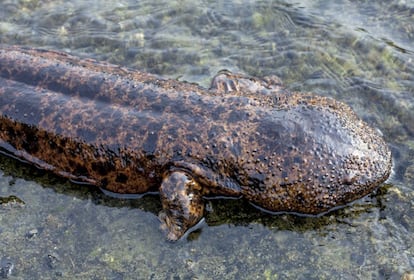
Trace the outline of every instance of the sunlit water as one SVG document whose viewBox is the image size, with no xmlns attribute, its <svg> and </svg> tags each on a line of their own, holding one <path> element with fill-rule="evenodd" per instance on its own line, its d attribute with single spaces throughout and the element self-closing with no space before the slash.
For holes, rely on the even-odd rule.
<svg viewBox="0 0 414 280">
<path fill-rule="evenodd" d="M 0 197 L 16 196 L 26 203 L 2 201 L 0 205 L 0 277 L 7 276 L 11 279 L 297 279 L 397 279 L 414 276 L 414 31 L 414 1 L 203 1 L 126 1 L 97 1 L 1 0 L 0 5 L 0 43 L 33 46 L 68 51 L 75 55 L 105 60 L 169 77 L 198 83 L 207 88 L 212 75 L 223 69 L 259 76 L 279 75 L 290 90 L 317 92 L 346 102 L 368 123 L 382 131 L 393 152 L 394 170 L 390 180 L 375 193 L 343 209 L 319 218 L 308 218 L 285 215 L 275 216 L 264 214 L 242 201 L 216 200 L 209 202 L 205 226 L 186 240 L 176 243 L 167 243 L 158 227 L 157 213 L 160 209 L 158 196 L 150 196 L 135 200 L 114 199 L 103 195 L 98 191 L 74 185 L 0 156 Z"/>
</svg>

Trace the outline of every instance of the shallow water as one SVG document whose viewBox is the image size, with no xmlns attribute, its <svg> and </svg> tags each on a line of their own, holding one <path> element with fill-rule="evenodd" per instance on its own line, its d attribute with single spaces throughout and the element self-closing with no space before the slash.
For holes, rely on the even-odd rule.
<svg viewBox="0 0 414 280">
<path fill-rule="evenodd" d="M 2 0 L 0 6 L 0 43 L 33 46 L 67 51 L 79 56 L 90 57 L 136 68 L 168 77 L 198 83 L 207 87 L 212 76 L 223 68 L 258 76 L 279 75 L 290 90 L 311 91 L 338 99 L 348 104 L 365 120 L 382 131 L 393 152 L 394 168 L 391 178 L 373 194 L 345 208 L 318 218 L 263 214 L 242 200 L 209 200 L 206 221 L 201 230 L 190 235 L 187 240 L 176 243 L 167 243 L 158 227 L 157 213 L 161 207 L 157 196 L 149 196 L 136 200 L 115 199 L 104 196 L 99 191 L 77 186 L 13 160 L 0 156 L 0 198 L 18 197 L 0 200 L 0 278 L 7 276 L 11 279 L 179 279 L 395 279 L 414 277 L 414 16 L 414 1 L 245 1 L 159 1 L 155 5 L 152 1 L 62 0 Z"/>
</svg>

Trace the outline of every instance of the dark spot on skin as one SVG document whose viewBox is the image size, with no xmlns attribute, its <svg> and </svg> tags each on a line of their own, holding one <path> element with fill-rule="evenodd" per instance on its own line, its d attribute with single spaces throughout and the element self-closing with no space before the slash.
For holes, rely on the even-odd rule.
<svg viewBox="0 0 414 280">
<path fill-rule="evenodd" d="M 98 92 L 99 93 L 100 92 L 100 88 L 102 83 L 102 81 L 99 76 L 92 76 L 86 81 L 84 81 L 80 83 L 77 83 L 75 87 L 72 90 L 72 92 L 66 92 L 66 94 L 71 95 L 76 92 L 80 97 L 89 98 L 95 98 Z"/>
<path fill-rule="evenodd" d="M 240 142 L 235 142 L 231 147 L 232 154 L 236 157 L 237 157 L 241 156 L 242 152 L 242 144 L 241 146 Z"/>
<path fill-rule="evenodd" d="M 294 157 L 293 162 L 298 164 L 301 163 L 302 163 L 303 159 L 300 157 Z"/>
<path fill-rule="evenodd" d="M 158 100 L 158 95 L 153 93 L 155 92 L 154 91 L 150 89 L 146 88 L 142 91 L 142 97 L 145 97 L 147 102 L 152 104 L 153 103 Z"/>
<path fill-rule="evenodd" d="M 297 194 L 296 197 L 296 201 L 301 204 L 304 204 L 306 202 L 303 195 L 301 194 Z"/>
<path fill-rule="evenodd" d="M 69 93 L 62 85 L 60 82 L 53 80 L 49 80 L 47 84 L 47 88 L 53 91 L 60 92 L 64 92 Z M 58 68 L 60 67 L 56 67 L 54 68 Z M 62 74 L 64 74 L 63 72 Z"/>
<path fill-rule="evenodd" d="M 167 134 L 170 138 L 175 139 L 177 139 L 179 137 L 177 131 L 178 130 L 174 127 L 170 127 L 167 132 Z"/>
<path fill-rule="evenodd" d="M 84 139 L 85 139 L 86 142 L 91 143 L 95 141 L 97 136 L 97 132 L 89 129 L 86 129 L 82 127 L 77 129 L 77 135 L 78 135 Z"/>
<path fill-rule="evenodd" d="M 168 105 L 171 104 L 171 99 L 166 95 L 161 95 L 160 97 L 151 103 L 151 108 L 154 112 L 163 113 L 163 112 Z M 151 102 L 150 100 L 147 101 Z"/>
<path fill-rule="evenodd" d="M 23 149 L 30 153 L 36 153 L 39 149 L 40 148 L 37 144 L 37 136 L 34 132 L 34 131 L 29 129 L 25 129 L 23 138 L 24 140 L 22 144 Z"/>
<path fill-rule="evenodd" d="M 107 174 L 108 173 L 108 169 L 106 164 L 102 162 L 93 162 L 91 165 L 93 171 L 97 172 L 98 174 L 102 176 Z"/>
<path fill-rule="evenodd" d="M 220 119 L 221 118 L 220 115 L 228 111 L 228 108 L 225 106 L 218 105 L 212 113 L 212 116 L 217 119 Z"/>
<path fill-rule="evenodd" d="M 143 149 L 145 154 L 154 154 L 155 150 L 156 150 L 159 132 L 160 128 L 161 130 L 162 124 L 160 123 L 154 123 L 154 122 L 148 124 L 149 132 L 148 130 L 147 136 L 143 144 Z"/>
<path fill-rule="evenodd" d="M 258 173 L 252 174 L 249 178 L 249 185 L 253 188 L 258 192 L 263 192 L 266 188 L 266 184 L 265 186 L 264 182 L 266 178 L 267 177 L 263 174 Z"/>
<path fill-rule="evenodd" d="M 198 136 L 195 134 L 190 133 L 188 134 L 187 134 L 186 138 L 185 138 L 187 142 L 191 143 L 192 142 L 198 142 Z"/>
<path fill-rule="evenodd" d="M 107 178 L 103 178 L 101 181 L 101 183 L 100 187 L 103 187 L 104 188 L 108 186 L 108 179 Z"/>
<path fill-rule="evenodd" d="M 126 183 L 128 179 L 128 176 L 127 175 L 123 173 L 119 173 L 116 178 L 115 181 L 119 183 Z"/>
<path fill-rule="evenodd" d="M 74 115 L 72 119 L 72 122 L 74 125 L 78 125 L 82 120 L 83 122 L 83 117 L 81 113 L 78 113 Z"/>
<path fill-rule="evenodd" d="M 75 166 L 74 171 L 73 170 L 74 175 L 79 176 L 86 176 L 88 175 L 88 171 L 86 167 L 83 165 L 75 163 L 74 166 Z"/>
<path fill-rule="evenodd" d="M 209 140 L 213 140 L 214 139 L 219 135 L 223 133 L 225 133 L 223 126 L 214 125 L 216 126 L 212 126 L 208 133 Z M 213 144 L 216 144 L 214 141 Z"/>
<path fill-rule="evenodd" d="M 103 95 L 98 95 L 97 97 L 97 101 L 104 103 L 108 103 L 109 104 L 111 100 L 110 97 Z"/>
<path fill-rule="evenodd" d="M 245 112 L 236 110 L 232 110 L 230 113 L 228 119 L 226 120 L 230 123 L 241 121 L 242 121 L 247 118 Z"/>
</svg>

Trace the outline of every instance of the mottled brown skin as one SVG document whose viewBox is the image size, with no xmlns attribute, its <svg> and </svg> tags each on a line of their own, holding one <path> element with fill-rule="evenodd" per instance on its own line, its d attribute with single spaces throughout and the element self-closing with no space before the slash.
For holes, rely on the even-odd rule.
<svg viewBox="0 0 414 280">
<path fill-rule="evenodd" d="M 0 146 L 4 152 L 75 181 L 88 183 L 116 193 L 142 193 L 159 191 L 163 207 L 160 217 L 169 239 L 176 240 L 202 218 L 204 209 L 203 197 L 210 196 L 243 197 L 259 207 L 274 212 L 289 212 L 316 214 L 344 205 L 369 193 L 389 176 L 391 168 L 391 153 L 380 135 L 357 117 L 348 106 L 332 99 L 311 94 L 288 92 L 275 77 L 260 79 L 224 72 L 217 75 L 208 90 L 193 84 L 160 78 L 150 74 L 88 59 L 80 59 L 64 53 L 17 47 L 2 47 L 0 51 Z"/>
</svg>

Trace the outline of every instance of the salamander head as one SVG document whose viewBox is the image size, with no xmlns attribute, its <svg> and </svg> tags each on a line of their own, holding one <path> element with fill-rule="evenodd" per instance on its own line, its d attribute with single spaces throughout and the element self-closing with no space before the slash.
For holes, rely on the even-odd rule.
<svg viewBox="0 0 414 280">
<path fill-rule="evenodd" d="M 391 168 L 391 153 L 380 134 L 358 118 L 349 106 L 329 98 L 307 93 L 288 92 L 277 77 L 270 77 L 262 79 L 222 71 L 213 79 L 211 90 L 224 94 L 249 97 L 254 109 L 249 111 L 250 120 L 254 121 L 246 126 L 247 120 L 229 131 L 241 131 L 246 138 L 228 143 L 229 148 L 240 153 L 242 169 L 234 175 L 242 187 L 243 196 L 261 207 L 271 211 L 281 211 L 317 214 L 348 203 L 369 193 L 388 178 Z"/>
<path fill-rule="evenodd" d="M 318 214 L 346 204 L 363 196 L 373 191 L 376 187 L 387 179 L 391 170 L 391 152 L 379 133 L 371 128 L 364 122 L 346 105 L 331 99 L 310 94 L 300 94 L 294 93 L 287 96 L 280 97 L 277 109 L 261 118 L 260 124 L 256 128 L 254 141 L 251 141 L 250 152 L 246 161 L 245 168 L 248 172 L 248 179 L 243 190 L 244 195 L 255 204 L 268 210 L 277 212 L 281 211 L 311 214 Z"/>
</svg>

